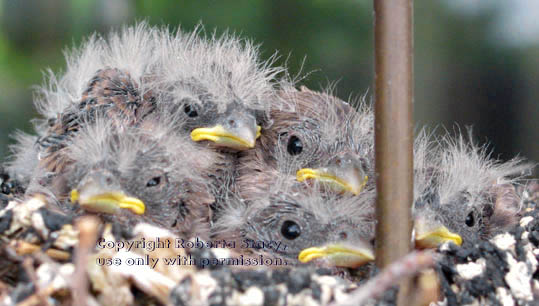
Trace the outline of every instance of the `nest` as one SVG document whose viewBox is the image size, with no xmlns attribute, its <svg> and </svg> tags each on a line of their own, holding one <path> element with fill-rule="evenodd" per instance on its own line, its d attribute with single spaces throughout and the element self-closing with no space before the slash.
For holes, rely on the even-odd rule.
<svg viewBox="0 0 539 306">
<path fill-rule="evenodd" d="M 496 236 L 489 241 L 483 241 L 459 247 L 452 244 L 444 244 L 434 253 L 414 253 L 385 270 L 379 271 L 373 266 L 366 267 L 364 271 L 337 275 L 334 270 L 310 266 L 273 269 L 263 266 L 249 269 L 228 264 L 221 259 L 231 258 L 230 249 L 196 247 L 184 248 L 177 247 L 178 238 L 167 230 L 141 223 L 131 230 L 104 223 L 92 216 L 71 219 L 48 209 L 44 200 L 38 197 L 21 202 L 15 201 L 12 195 L 20 191 L 18 185 L 3 177 L 0 213 L 0 305 L 69 305 L 82 300 L 88 305 L 338 305 L 343 304 L 394 305 L 398 289 L 396 284 L 403 276 L 416 275 L 420 303 L 434 302 L 439 305 L 475 304 L 504 305 L 532 305 L 539 297 L 539 225 L 537 205 L 537 191 L 521 190 L 525 210 L 518 224 L 510 231 Z"/>
</svg>

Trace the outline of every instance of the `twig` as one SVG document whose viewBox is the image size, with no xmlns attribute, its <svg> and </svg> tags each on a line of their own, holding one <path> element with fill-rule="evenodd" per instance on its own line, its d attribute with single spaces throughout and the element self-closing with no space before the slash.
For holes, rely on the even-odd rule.
<svg viewBox="0 0 539 306">
<path fill-rule="evenodd" d="M 86 275 L 86 268 L 88 260 L 88 255 L 95 246 L 97 238 L 100 221 L 96 217 L 90 216 L 85 216 L 78 220 L 76 224 L 79 231 L 79 244 L 75 251 L 75 272 L 73 276 L 73 304 L 76 305 L 85 306 L 86 304 L 88 293 L 88 283 Z"/>
<path fill-rule="evenodd" d="M 422 270 L 433 266 L 435 262 L 435 256 L 433 251 L 415 251 L 396 261 L 380 272 L 380 274 L 370 280 L 359 288 L 350 296 L 349 300 L 341 304 L 332 303 L 332 306 L 343 305 L 360 305 L 364 303 L 369 299 L 377 298 L 382 295 L 384 291 L 397 284 L 403 279 L 414 275 Z"/>
<path fill-rule="evenodd" d="M 20 240 L 13 240 L 9 245 L 16 251 L 17 255 L 24 255 L 36 253 L 41 251 L 41 247 L 37 245 Z M 47 249 L 44 253 L 54 259 L 63 261 L 67 261 L 71 257 L 70 253 L 65 251 L 54 249 Z"/>
<path fill-rule="evenodd" d="M 375 73 L 374 77 L 375 117 L 375 162 L 377 194 L 376 213 L 377 220 L 376 229 L 376 264 L 382 270 L 410 251 L 411 217 L 410 205 L 413 201 L 413 63 L 413 0 L 374 0 L 374 29 Z M 397 306 L 410 305 L 411 280 L 402 279 Z"/>
<path fill-rule="evenodd" d="M 36 302 L 37 302 L 41 305 L 50 305 L 46 298 L 49 294 L 48 292 L 45 292 L 41 290 L 40 289 L 37 276 L 33 266 L 33 259 L 29 257 L 28 257 L 24 259 L 22 264 L 24 269 L 28 276 L 34 286 L 35 290 L 34 298 Z"/>
<path fill-rule="evenodd" d="M 43 289 L 30 296 L 21 302 L 16 305 L 19 306 L 25 306 L 44 305 L 50 305 L 46 299 L 45 297 L 49 296 L 54 292 L 54 288 L 53 286 L 49 286 L 49 287 Z"/>
<path fill-rule="evenodd" d="M 32 295 L 28 297 L 21 302 L 16 305 L 18 306 L 25 306 L 44 305 L 42 299 L 51 295 L 58 289 L 53 285 L 54 280 L 54 276 L 46 286 L 42 288 L 36 289 L 36 292 Z M 46 255 L 42 252 L 37 252 L 32 254 L 33 258 L 38 262 L 58 265 L 58 263 L 54 262 L 50 257 Z M 60 269 L 55 268 L 53 273 L 58 274 Z"/>
</svg>

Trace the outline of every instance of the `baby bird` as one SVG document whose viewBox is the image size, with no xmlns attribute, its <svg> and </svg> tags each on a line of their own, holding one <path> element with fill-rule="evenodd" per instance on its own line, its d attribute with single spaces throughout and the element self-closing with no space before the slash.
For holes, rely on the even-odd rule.
<svg viewBox="0 0 539 306">
<path fill-rule="evenodd" d="M 479 239 L 488 239 L 501 232 L 505 231 L 517 222 L 521 207 L 520 200 L 513 185 L 522 181 L 523 176 L 531 173 L 534 165 L 524 163 L 522 159 L 515 158 L 507 162 L 503 162 L 491 159 L 485 149 L 465 140 L 460 134 L 455 140 L 447 136 L 440 141 L 438 148 L 433 148 L 425 137 L 416 139 L 415 166 L 415 200 L 413 209 L 415 245 L 420 248 L 434 248 L 445 242 L 452 242 L 460 246 L 463 242 L 473 242 Z"/>
<path fill-rule="evenodd" d="M 281 258 L 290 265 L 313 262 L 330 267 L 358 267 L 374 259 L 373 245 L 375 220 L 373 202 L 374 193 L 369 193 L 371 198 L 363 196 L 359 202 L 356 196 L 339 196 L 334 193 L 324 194 L 303 189 L 298 192 L 292 190 L 288 180 L 281 175 L 271 190 L 265 194 L 261 193 L 257 199 L 250 203 L 237 199 L 229 199 L 219 211 L 217 221 L 212 229 L 213 240 L 223 239 L 227 241 L 236 241 L 236 245 L 259 245 L 261 241 L 267 246 L 263 248 L 238 248 L 237 251 L 246 255 L 262 255 L 274 258 Z"/>
<path fill-rule="evenodd" d="M 56 75 L 49 71 L 49 76 L 44 85 L 39 88 L 34 104 L 43 119 L 35 120 L 35 127 L 38 137 L 19 135 L 16 150 L 18 154 L 8 165 L 8 170 L 23 182 L 29 183 L 36 166 L 54 172 L 61 172 L 66 164 L 64 149 L 69 140 L 86 124 L 92 124 L 98 116 L 108 116 L 108 123 L 117 126 L 137 125 L 144 117 L 155 109 L 156 102 L 151 92 L 149 78 L 154 68 L 154 29 L 148 27 L 144 22 L 134 27 L 128 27 L 118 33 L 113 32 L 106 39 L 94 34 L 79 48 L 66 53 L 67 68 L 63 74 Z"/>
<path fill-rule="evenodd" d="M 263 130 L 257 147 L 242 154 L 239 160 L 239 176 L 237 181 L 238 187 L 244 198 L 248 198 L 259 189 L 268 189 L 273 184 L 275 175 L 285 175 L 290 180 L 318 182 L 324 186 L 339 192 L 344 191 L 357 195 L 368 185 L 374 185 L 374 180 L 368 178 L 373 176 L 374 167 L 373 160 L 373 112 L 367 104 L 360 104 L 358 111 L 342 100 L 327 94 L 315 92 L 303 87 L 300 91 L 293 89 L 282 90 L 280 94 L 283 104 L 273 104 L 270 115 L 273 123 L 270 128 Z"/>
<path fill-rule="evenodd" d="M 137 126 L 129 126 L 117 125 L 113 118 L 103 113 L 96 113 L 91 122 L 83 121 L 77 133 L 63 139 L 58 145 L 61 149 L 62 167 L 48 168 L 44 165 L 36 164 L 31 174 L 31 183 L 27 190 L 27 194 L 43 193 L 52 205 L 61 208 L 64 212 L 78 215 L 89 211 L 99 213 L 107 220 L 132 228 L 136 223 L 145 222 L 165 227 L 183 237 L 199 236 L 206 239 L 209 231 L 210 206 L 214 201 L 213 195 L 208 192 L 208 176 L 217 170 L 215 163 L 220 163 L 220 157 L 211 150 L 204 150 L 192 143 L 190 139 L 181 132 L 181 120 L 164 115 L 169 111 L 153 113 Z M 35 137 L 21 134 L 19 152 L 15 164 L 21 164 L 27 161 L 38 161 L 38 152 L 23 152 L 35 142 Z"/>
<path fill-rule="evenodd" d="M 64 141 L 75 135 L 84 125 L 93 124 L 98 116 L 107 116 L 109 123 L 115 126 L 136 126 L 149 114 L 155 110 L 155 99 L 148 93 L 141 96 L 137 83 L 129 77 L 129 74 L 115 68 L 110 68 L 97 71 L 96 75 L 89 81 L 88 87 L 83 93 L 82 99 L 75 107 L 66 109 L 54 119 L 50 120 L 47 133 L 36 141 L 41 158 L 40 165 L 53 172 L 58 172 L 62 170 L 65 163 L 63 150 L 69 141 Z"/>
<path fill-rule="evenodd" d="M 268 123 L 268 112 L 271 101 L 275 99 L 275 87 L 281 83 L 286 83 L 285 79 L 280 80 L 277 76 L 285 71 L 281 67 L 271 67 L 274 57 L 267 61 L 259 61 L 258 48 L 248 41 L 244 41 L 226 33 L 218 38 L 215 34 L 211 38 L 202 37 L 200 28 L 189 34 L 179 31 L 174 35 L 165 30 L 157 32 L 160 65 L 159 72 L 155 77 L 160 89 L 159 99 L 175 105 L 182 110 L 187 123 L 185 127 L 190 134 L 193 141 L 208 141 L 212 147 L 234 152 L 253 148 L 262 128 Z"/>
<path fill-rule="evenodd" d="M 91 123 L 84 123 L 80 129 L 64 146 L 63 157 L 65 161 L 62 170 L 55 173 L 41 167 L 36 171 L 30 193 L 46 194 L 48 200 L 65 212 L 77 215 L 89 212 L 100 213 L 106 220 L 131 228 L 140 221 L 163 227 L 183 237 L 190 238 L 193 234 L 206 239 L 209 231 L 210 205 L 215 200 L 208 190 L 208 174 L 216 170 L 211 166 L 220 159 L 212 150 L 202 150 L 180 131 L 182 122 L 164 110 L 150 114 L 137 126 L 116 126 L 107 115 L 100 115 Z"/>
</svg>

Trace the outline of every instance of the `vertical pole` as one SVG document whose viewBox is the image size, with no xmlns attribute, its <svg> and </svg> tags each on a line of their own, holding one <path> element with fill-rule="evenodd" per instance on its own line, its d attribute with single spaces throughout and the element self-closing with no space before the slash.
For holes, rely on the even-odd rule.
<svg viewBox="0 0 539 306">
<path fill-rule="evenodd" d="M 375 73 L 375 140 L 377 183 L 378 196 L 376 212 L 378 221 L 376 229 L 376 260 L 379 268 L 383 268 L 409 252 L 411 237 L 411 207 L 413 199 L 413 66 L 412 56 L 413 52 L 413 23 L 412 18 L 413 0 L 374 0 Z M 399 299 L 409 290 L 409 284 L 401 284 L 401 292 Z"/>
</svg>

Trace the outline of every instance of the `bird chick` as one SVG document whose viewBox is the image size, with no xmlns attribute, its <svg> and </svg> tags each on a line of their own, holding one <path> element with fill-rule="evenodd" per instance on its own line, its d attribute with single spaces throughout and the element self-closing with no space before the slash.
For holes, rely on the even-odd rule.
<svg viewBox="0 0 539 306">
<path fill-rule="evenodd" d="M 155 51 L 157 30 L 143 22 L 134 26 L 126 27 L 119 31 L 110 33 L 106 36 L 95 34 L 91 36 L 79 47 L 66 52 L 66 67 L 65 72 L 56 74 L 49 70 L 48 77 L 42 86 L 38 87 L 38 93 L 34 102 L 36 109 L 45 119 L 44 125 L 50 119 L 55 120 L 60 114 L 81 109 L 89 109 L 92 105 L 97 106 L 104 104 L 134 111 L 137 107 L 142 97 L 149 92 L 152 85 L 150 76 L 155 73 L 157 62 L 157 55 Z"/>
<path fill-rule="evenodd" d="M 156 79 L 161 89 L 159 99 L 174 104 L 183 111 L 184 117 L 187 122 L 186 129 L 194 142 L 207 141 L 211 146 L 234 152 L 253 148 L 262 128 L 267 124 L 269 106 L 275 95 L 275 86 L 286 81 L 278 79 L 278 75 L 284 72 L 283 68 L 271 67 L 275 56 L 266 61 L 259 60 L 258 48 L 250 42 L 226 33 L 219 37 L 215 35 L 208 38 L 201 35 L 202 30 L 199 28 L 192 33 L 185 33 L 178 31 L 175 35 L 165 31 L 159 32 L 160 69 Z"/>
<path fill-rule="evenodd" d="M 148 27 L 146 23 L 141 23 L 136 26 L 124 28 L 121 32 L 113 32 L 106 38 L 96 35 L 91 36 L 82 46 L 66 53 L 67 68 L 64 73 L 55 74 L 50 71 L 44 85 L 38 88 L 34 104 L 43 119 L 34 120 L 34 127 L 38 137 L 21 134 L 16 135 L 17 143 L 13 148 L 13 157 L 7 164 L 9 172 L 27 185 L 38 167 L 53 172 L 61 172 L 65 164 L 63 149 L 72 137 L 81 129 L 83 124 L 92 124 L 98 116 L 107 115 L 109 123 L 119 126 L 137 125 L 144 117 L 155 109 L 156 103 L 151 91 L 150 76 L 154 68 L 154 29 Z"/>
<path fill-rule="evenodd" d="M 261 241 L 265 247 L 259 248 L 236 248 L 240 254 L 263 255 L 273 258 L 281 258 L 290 265 L 297 265 L 301 263 L 314 263 L 331 267 L 358 267 L 374 259 L 373 245 L 375 220 L 373 203 L 375 192 L 368 193 L 371 197 L 363 196 L 360 201 L 351 195 L 342 197 L 334 193 L 325 194 L 317 191 L 319 189 L 295 191 L 282 175 L 270 191 L 260 194 L 251 203 L 238 199 L 229 199 L 217 213 L 218 217 L 212 229 L 213 240 L 223 239 L 227 241 L 236 241 L 236 245 L 260 245 Z"/>
<path fill-rule="evenodd" d="M 93 123 L 84 124 L 75 136 L 65 145 L 64 154 L 65 163 L 61 172 L 52 172 L 42 168 L 42 175 L 36 175 L 34 184 L 31 185 L 31 193 L 43 193 L 64 211 L 77 215 L 89 212 L 99 213 L 107 220 L 130 228 L 141 221 L 166 228 L 183 237 L 189 238 L 193 235 L 207 237 L 209 229 L 210 205 L 215 200 L 209 192 L 207 177 L 213 170 L 213 161 L 219 160 L 211 150 L 202 150 L 190 141 L 187 135 L 180 133 L 177 124 L 181 122 L 164 111 L 150 114 L 139 126 L 117 126 L 106 116 L 98 116 Z"/>
<path fill-rule="evenodd" d="M 303 182 L 320 182 L 319 186 L 324 186 L 339 193 L 343 191 L 358 195 L 366 185 L 374 185 L 374 180 L 367 179 L 373 176 L 374 167 L 373 158 L 373 114 L 371 108 L 364 103 L 360 104 L 358 110 L 338 98 L 302 87 L 300 91 L 293 89 L 281 90 L 280 95 L 283 102 L 274 104 L 270 114 L 273 124 L 267 129 L 263 130 L 257 147 L 253 150 L 245 152 L 239 158 L 239 168 L 238 187 L 245 199 L 257 191 L 252 189 L 268 189 L 272 185 L 277 174 L 288 176 L 288 179 Z"/>
<path fill-rule="evenodd" d="M 485 149 L 465 140 L 461 134 L 456 139 L 446 136 L 440 141 L 437 148 L 433 148 L 425 137 L 416 140 L 415 165 L 415 199 L 413 208 L 415 245 L 419 248 L 434 248 L 445 242 L 452 242 L 460 246 L 463 242 L 473 242 L 479 239 L 488 239 L 497 234 L 506 230 L 517 222 L 521 207 L 520 199 L 513 185 L 521 182 L 526 173 L 530 174 L 534 165 L 525 163 L 519 157 L 506 162 L 491 159 Z"/>
<path fill-rule="evenodd" d="M 137 84 L 127 73 L 115 68 L 108 69 L 98 70 L 96 74 L 89 82 L 88 87 L 84 92 L 81 100 L 74 108 L 70 108 L 59 114 L 55 120 L 49 120 L 49 126 L 45 135 L 39 138 L 36 142 L 39 152 L 41 166 L 53 172 L 58 172 L 62 170 L 65 163 L 63 151 L 65 144 L 69 143 L 69 138 L 74 136 L 81 129 L 82 125 L 92 125 L 99 116 L 108 116 L 107 122 L 119 127 L 136 126 L 149 114 L 154 111 L 156 107 L 154 98 L 148 92 L 142 97 Z"/>
</svg>

